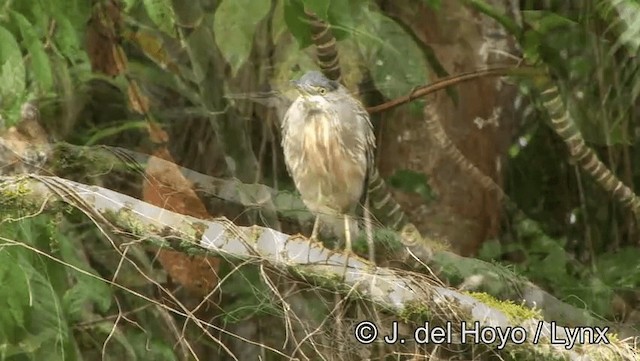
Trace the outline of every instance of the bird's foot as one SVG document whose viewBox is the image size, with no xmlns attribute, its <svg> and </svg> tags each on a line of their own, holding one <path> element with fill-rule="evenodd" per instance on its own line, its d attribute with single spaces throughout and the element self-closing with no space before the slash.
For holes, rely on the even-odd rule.
<svg viewBox="0 0 640 361">
<path fill-rule="evenodd" d="M 343 252 L 345 259 L 342 275 L 343 280 L 346 276 L 347 270 L 349 266 L 349 261 L 352 256 L 357 256 L 355 252 L 352 250 L 350 242 L 347 242 L 347 244 Z"/>
</svg>

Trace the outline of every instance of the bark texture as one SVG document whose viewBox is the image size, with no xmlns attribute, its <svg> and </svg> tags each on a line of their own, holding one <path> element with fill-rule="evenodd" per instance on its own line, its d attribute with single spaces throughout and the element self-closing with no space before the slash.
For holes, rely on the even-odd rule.
<svg viewBox="0 0 640 361">
<path fill-rule="evenodd" d="M 384 117 L 380 139 L 380 168 L 383 176 L 389 176 L 401 168 L 427 174 L 432 189 L 437 195 L 437 200 L 429 205 L 415 195 L 396 192 L 397 197 L 421 231 L 441 237 L 449 241 L 454 251 L 464 255 L 474 255 L 483 241 L 497 235 L 500 223 L 501 205 L 497 197 L 457 165 L 438 147 L 429 134 L 423 115 L 412 114 L 404 108 Z M 425 6 L 410 6 L 411 1 L 379 1 L 382 10 L 413 31 L 416 38 L 423 46 L 431 48 L 447 73 L 454 74 L 515 63 L 514 58 L 508 54 L 517 54 L 515 43 L 495 21 L 456 1 L 442 2 L 442 7 L 438 12 Z M 487 78 L 457 86 L 448 93 L 442 92 L 426 100 L 436 102 L 443 127 L 453 142 L 469 161 L 498 184 L 502 184 L 505 155 L 514 126 L 514 100 L 517 90 L 499 78 Z M 508 14 L 516 14 L 509 0 L 488 1 L 493 6 L 503 7 Z M 439 78 L 432 70 L 433 79 Z M 451 94 L 455 94 L 456 100 L 452 99 Z"/>
</svg>

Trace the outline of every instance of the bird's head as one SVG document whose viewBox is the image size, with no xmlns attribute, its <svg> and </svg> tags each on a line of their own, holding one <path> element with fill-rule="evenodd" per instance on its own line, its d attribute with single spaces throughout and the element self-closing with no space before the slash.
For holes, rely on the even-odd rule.
<svg viewBox="0 0 640 361">
<path fill-rule="evenodd" d="M 326 103 L 329 98 L 333 96 L 340 86 L 338 82 L 328 79 L 321 73 L 317 71 L 309 71 L 302 76 L 299 80 L 293 80 L 291 83 L 295 86 L 298 91 L 300 96 L 310 105 L 320 106 Z"/>
</svg>

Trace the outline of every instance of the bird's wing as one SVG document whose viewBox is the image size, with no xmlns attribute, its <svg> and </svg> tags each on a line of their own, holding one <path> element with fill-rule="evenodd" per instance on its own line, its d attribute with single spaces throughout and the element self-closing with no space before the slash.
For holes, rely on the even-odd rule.
<svg viewBox="0 0 640 361">
<path fill-rule="evenodd" d="M 355 113 L 360 130 L 364 135 L 363 143 L 359 145 L 363 147 L 366 155 L 367 167 L 367 175 L 371 175 L 375 165 L 375 153 L 376 143 L 373 125 L 372 125 L 369 114 L 359 101 L 358 106 Z"/>
<path fill-rule="evenodd" d="M 291 109 L 295 104 L 294 102 L 290 107 L 285 113 L 281 125 L 281 143 L 285 157 L 285 165 L 288 173 L 291 174 L 291 169 L 288 162 L 289 154 L 287 154 L 289 151 L 291 139 L 289 139 L 289 129 L 291 124 L 290 115 Z"/>
<path fill-rule="evenodd" d="M 366 164 L 365 177 L 363 187 L 363 191 L 360 200 L 360 205 L 363 206 L 366 204 L 366 199 L 368 192 L 369 183 L 373 178 L 376 172 L 375 157 L 375 152 L 376 144 L 374 130 L 369 114 L 360 102 L 354 98 L 357 104 L 353 120 L 357 129 L 363 136 L 357 144 L 359 151 L 364 151 L 365 153 Z"/>
<path fill-rule="evenodd" d="M 296 135 L 295 129 L 299 124 L 300 121 L 291 116 L 296 112 L 296 108 L 299 103 L 297 99 L 291 105 L 284 114 L 280 128 L 280 132 L 282 149 L 284 153 L 284 163 L 288 173 L 292 174 L 293 168 L 295 168 L 295 164 L 291 163 L 302 151 L 301 147 L 300 139 L 295 139 Z"/>
</svg>

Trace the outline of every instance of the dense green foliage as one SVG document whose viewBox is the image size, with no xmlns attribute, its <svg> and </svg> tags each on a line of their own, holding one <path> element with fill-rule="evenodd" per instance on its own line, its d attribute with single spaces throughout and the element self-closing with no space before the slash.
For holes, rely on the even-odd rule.
<svg viewBox="0 0 640 361">
<path fill-rule="evenodd" d="M 528 221 L 517 224 L 510 242 L 496 248 L 494 244 L 486 244 L 486 257 L 493 259 L 501 254 L 525 260 L 516 264 L 516 268 L 533 281 L 554 291 L 556 295 L 580 307 L 586 306 L 598 314 L 611 316 L 611 301 L 614 296 L 627 297 L 636 293 L 640 282 L 640 269 L 636 261 L 640 254 L 637 247 L 637 221 L 630 217 L 627 209 L 615 202 L 587 175 L 569 161 L 564 145 L 546 124 L 546 114 L 526 113 L 517 143 L 512 146 L 509 172 L 507 178 L 511 196 L 516 202 L 537 224 Z M 529 62 L 543 64 L 550 69 L 563 93 L 563 99 L 582 135 L 611 169 L 627 184 L 637 183 L 638 173 L 633 170 L 633 164 L 638 161 L 636 119 L 640 64 L 637 60 L 638 48 L 637 42 L 640 5 L 634 1 L 589 1 L 578 9 L 556 1 L 553 10 L 526 9 L 522 14 L 526 26 L 520 28 L 508 19 L 501 19 L 520 41 L 525 57 Z M 523 84 L 524 93 L 535 93 L 536 89 Z M 500 17 L 487 11 L 488 15 Z M 525 0 L 524 7 L 530 6 Z"/>
<path fill-rule="evenodd" d="M 69 0 L 0 0 L 0 117 L 8 127 L 19 121 L 21 104 L 37 99 L 50 133 L 85 146 L 126 140 L 135 149 L 147 124 L 143 116 L 127 108 L 125 99 L 132 79 L 139 82 L 151 98 L 150 114 L 166 128 L 183 126 L 187 114 L 216 129 L 226 175 L 250 182 L 263 178 L 267 184 L 277 177 L 268 169 L 258 175 L 251 137 L 260 132 L 243 121 L 255 115 L 233 99 L 244 80 L 257 89 L 264 83 L 282 84 L 314 65 L 312 39 L 303 15 L 305 7 L 333 26 L 347 82 L 361 79 L 359 69 L 366 69 L 381 97 L 394 99 L 429 81 L 429 70 L 440 66 L 397 21 L 380 10 L 378 2 L 366 0 L 232 0 L 212 1 L 122 0 L 122 23 L 96 16 L 101 1 Z M 167 307 L 149 307 L 157 289 L 142 273 L 163 284 L 167 277 L 147 250 L 129 248 L 130 263 L 87 218 L 73 212 L 25 217 L 20 220 L 0 220 L 0 360 L 179 360 L 175 335 L 200 336 L 200 328 L 191 324 L 175 331 Z M 512 261 L 515 270 L 565 301 L 612 319 L 619 315 L 611 306 L 613 297 L 637 298 L 640 281 L 638 221 L 571 161 L 561 139 L 545 124 L 550 121 L 539 101 L 534 79 L 519 79 L 522 112 L 504 176 L 507 193 L 527 218 L 507 213 L 503 234 L 495 241 L 485 243 L 480 259 Z M 467 0 L 459 2 L 497 20 L 519 43 L 525 63 L 548 68 L 582 134 L 614 173 L 627 185 L 640 184 L 637 108 L 640 85 L 640 3 L 635 0 L 585 1 L 578 9 L 554 0 L 552 8 L 540 10 L 533 1 L 522 1 L 522 25 L 480 0 Z M 223 313 L 214 323 L 224 325 L 240 323 L 253 317 L 282 318 L 283 311 L 276 307 L 258 267 L 239 270 L 225 263 L 220 277 L 231 274 L 220 290 Z M 102 41 L 110 53 L 111 39 L 127 52 L 126 70 L 112 77 L 93 70 L 92 58 L 108 57 L 87 51 L 88 28 L 98 23 L 109 24 L 118 34 L 117 41 L 109 38 L 107 25 L 88 41 Z M 403 169 L 389 180 L 394 187 L 417 194 L 426 202 L 434 198 L 425 175 Z M 442 1 L 424 0 L 424 4 L 439 12 Z M 209 339 L 202 344 L 220 351 Z M 215 116 L 228 111 L 228 118 Z M 260 57 L 269 53 L 269 62 Z"/>
</svg>

